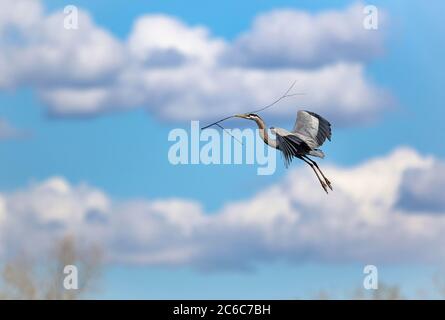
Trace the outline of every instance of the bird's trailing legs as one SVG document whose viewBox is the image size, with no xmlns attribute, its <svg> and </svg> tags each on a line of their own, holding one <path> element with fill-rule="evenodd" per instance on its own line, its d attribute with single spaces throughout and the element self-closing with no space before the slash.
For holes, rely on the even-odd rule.
<svg viewBox="0 0 445 320">
<path fill-rule="evenodd" d="M 333 189 L 331 183 L 325 176 L 319 167 L 317 163 L 308 157 L 307 156 L 303 156 L 303 157 L 315 166 L 321 174 L 327 185 L 332 191 Z"/>
<path fill-rule="evenodd" d="M 328 194 L 328 185 L 323 181 L 322 180 L 319 175 L 316 169 L 315 168 L 314 164 L 313 164 L 304 158 L 299 156 L 298 158 L 299 158 L 305 162 L 312 168 L 316 175 L 321 185 L 327 194 Z M 332 188 L 331 189 L 332 191 Z"/>
</svg>

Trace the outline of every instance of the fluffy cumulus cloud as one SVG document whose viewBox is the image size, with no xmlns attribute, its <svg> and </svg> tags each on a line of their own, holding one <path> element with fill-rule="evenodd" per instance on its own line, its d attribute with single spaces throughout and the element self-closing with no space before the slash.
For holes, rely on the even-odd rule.
<svg viewBox="0 0 445 320">
<path fill-rule="evenodd" d="M 60 86 L 80 86 L 99 85 L 106 82 L 123 64 L 123 46 L 107 32 L 97 27 L 87 13 L 79 10 L 78 20 L 79 30 L 64 29 L 64 23 L 66 15 L 62 12 L 58 12 L 48 15 L 44 15 L 40 2 L 32 0 L 1 0 L 2 10 L 5 16 L 0 16 L 0 41 L 2 48 L 0 55 L 0 64 L 1 70 L 0 87 L 14 87 L 20 85 L 31 85 L 44 91 L 47 87 Z M 29 12 L 24 16 L 16 16 L 22 11 Z M 8 17 L 9 11 L 14 13 L 12 17 Z"/>
<path fill-rule="evenodd" d="M 191 27 L 174 18 L 163 15 L 152 15 L 140 18 L 135 22 L 133 30 L 128 40 L 128 47 L 134 58 L 153 67 L 175 66 L 181 63 L 189 61 L 194 62 L 213 63 L 215 56 L 219 54 L 225 47 L 225 42 L 219 39 L 212 39 L 207 28 L 201 27 Z"/>
<path fill-rule="evenodd" d="M 419 168 L 410 170 L 405 173 L 403 178 L 404 180 L 399 201 L 400 207 L 414 212 L 419 211 L 442 213 L 445 211 L 445 197 L 443 197 L 443 191 L 445 188 L 445 164 L 441 163 L 437 163 L 432 168 Z"/>
<path fill-rule="evenodd" d="M 343 10 L 322 12 L 313 14 L 291 9 L 266 13 L 257 18 L 251 28 L 232 41 L 221 39 L 212 35 L 206 27 L 189 25 L 174 17 L 163 15 L 146 15 L 137 19 L 127 39 L 119 40 L 106 30 L 96 24 L 86 11 L 79 10 L 79 26 L 78 30 L 64 29 L 64 12 L 45 13 L 37 0 L 0 0 L 4 12 L 18 12 L 25 10 L 30 19 L 22 19 L 17 15 L 0 14 L 0 88 L 12 88 L 25 85 L 34 87 L 50 113 L 57 116 L 91 116 L 113 111 L 142 107 L 164 120 L 182 121 L 193 119 L 207 119 L 233 112 L 247 111 L 253 107 L 264 105 L 276 99 L 295 80 L 299 80 L 295 90 L 306 94 L 288 100 L 279 108 L 275 108 L 277 118 L 295 114 L 296 106 L 309 108 L 332 117 L 336 123 L 345 124 L 370 120 L 392 104 L 389 94 L 366 78 L 365 62 L 381 53 L 384 25 L 376 32 L 363 29 L 361 5 L 354 5 Z"/>
<path fill-rule="evenodd" d="M 251 29 L 244 33 L 235 41 L 227 58 L 230 61 L 251 66 L 270 67 L 311 67 L 338 62 L 338 61 L 357 62 L 365 61 L 381 54 L 383 50 L 383 38 L 379 32 L 371 32 L 363 27 L 363 5 L 356 4 L 340 11 L 329 10 L 316 14 L 311 14 L 304 11 L 282 9 L 263 14 L 256 18 Z M 379 20 L 380 28 L 386 23 L 382 12 Z"/>
<path fill-rule="evenodd" d="M 102 243 L 111 261 L 151 265 L 189 265 L 203 269 L 248 268 L 261 261 L 282 260 L 291 262 L 312 261 L 344 262 L 351 261 L 371 263 L 408 261 L 413 262 L 444 261 L 445 251 L 439 244 L 445 240 L 445 210 L 441 194 L 433 190 L 444 185 L 445 164 L 435 158 L 421 155 L 409 148 L 399 148 L 388 155 L 370 160 L 353 167 L 325 166 L 324 170 L 333 181 L 334 191 L 328 197 L 324 194 L 309 168 L 302 166 L 293 170 L 281 181 L 268 187 L 251 198 L 227 204 L 216 212 L 205 212 L 198 202 L 185 199 L 147 199 L 115 201 L 101 191 L 85 184 L 73 185 L 58 176 L 17 191 L 0 195 L 0 223 L 1 235 L 0 252 L 12 251 L 19 243 L 36 251 L 54 241 L 56 236 L 70 231 L 88 243 Z M 415 199 L 406 202 L 407 193 Z M 413 179 L 420 181 L 416 187 Z"/>
</svg>

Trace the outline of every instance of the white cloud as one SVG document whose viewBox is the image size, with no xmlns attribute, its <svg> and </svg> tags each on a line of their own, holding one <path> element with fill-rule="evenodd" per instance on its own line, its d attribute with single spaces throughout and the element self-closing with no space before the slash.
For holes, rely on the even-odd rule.
<svg viewBox="0 0 445 320">
<path fill-rule="evenodd" d="M 5 201 L 1 196 L 0 199 L 0 225 L 2 224 L 6 217 L 6 208 Z"/>
<path fill-rule="evenodd" d="M 413 169 L 406 172 L 403 177 L 403 186 L 399 200 L 399 205 L 400 207 L 410 211 L 424 211 L 428 213 L 434 212 L 441 213 L 445 213 L 445 197 L 443 197 L 443 191 L 445 188 L 445 163 L 437 163 L 430 168 Z"/>
<path fill-rule="evenodd" d="M 38 1 L 32 0 L 18 0 L 14 1 L 8 0 L 1 0 L 0 3 L 2 9 L 0 12 L 0 33 L 3 37 L 10 27 L 21 29 L 28 29 L 37 23 L 43 12 L 42 4 Z"/>
<path fill-rule="evenodd" d="M 128 46 L 131 53 L 137 60 L 155 67 L 156 63 L 151 62 L 150 60 L 163 56 L 167 58 L 172 56 L 186 60 L 196 61 L 200 63 L 215 63 L 215 57 L 223 51 L 226 45 L 223 40 L 211 38 L 208 30 L 204 27 L 191 27 L 172 17 L 164 15 L 152 15 L 139 18 L 135 23 L 133 30 L 128 40 Z M 170 65 L 169 63 L 161 64 L 161 67 Z"/>
<path fill-rule="evenodd" d="M 296 79 L 303 95 L 296 98 L 283 101 L 278 108 L 273 109 L 273 116 L 278 117 L 295 116 L 297 108 L 308 108 L 321 113 L 336 124 L 342 125 L 346 123 L 368 121 L 384 109 L 386 103 L 390 98 L 384 91 L 364 81 L 364 71 L 362 65 L 346 64 L 336 64 L 311 71 L 299 70 L 277 70 L 273 71 L 232 69 L 224 69 L 202 66 L 186 66 L 159 71 L 149 70 L 131 75 L 123 75 L 112 88 L 64 88 L 47 90 L 42 97 L 56 114 L 76 114 L 81 115 L 94 113 L 101 110 L 110 110 L 123 109 L 129 106 L 144 105 L 154 113 L 165 119 L 177 121 L 195 119 L 205 119 L 222 116 L 242 111 L 246 112 L 255 107 L 267 105 L 283 94 L 286 87 Z"/>
<path fill-rule="evenodd" d="M 327 197 L 318 184 L 311 170 L 303 165 L 289 172 L 283 180 L 266 188 L 251 198 L 227 204 L 215 213 L 207 214 L 198 202 L 182 199 L 170 199 L 113 201 L 101 191 L 84 184 L 74 186 L 62 178 L 52 178 L 19 191 L 0 195 L 1 240 L 0 252 L 11 250 L 19 245 L 30 246 L 36 251 L 64 232 L 71 232 L 90 243 L 98 241 L 104 245 L 111 261 L 153 265 L 188 265 L 207 269 L 230 268 L 247 268 L 257 261 L 283 260 L 296 262 L 309 260 L 339 262 L 439 262 L 445 258 L 445 251 L 438 245 L 445 240 L 445 210 L 428 206 L 429 201 L 441 201 L 441 194 L 433 192 L 434 198 L 426 190 L 444 184 L 444 164 L 433 157 L 423 156 L 409 148 L 399 148 L 390 154 L 353 167 L 324 166 L 324 171 L 333 181 L 334 191 Z M 411 182 L 405 178 L 409 172 L 418 171 L 424 176 L 431 176 L 440 170 L 436 183 L 421 183 L 422 192 L 416 192 L 416 205 L 408 209 L 406 201 L 402 207 L 399 203 Z"/>
<path fill-rule="evenodd" d="M 54 177 L 45 181 L 40 184 L 36 184 L 23 191 L 14 193 L 8 197 L 8 209 L 17 214 L 25 217 L 29 215 L 38 217 L 39 221 L 43 223 L 57 222 L 71 224 L 81 223 L 87 216 L 90 212 L 97 212 L 106 213 L 109 208 L 109 199 L 101 192 L 85 185 L 71 186 L 65 179 L 58 177 Z"/>
<path fill-rule="evenodd" d="M 0 25 L 7 25 L 15 37 L 0 32 L 2 47 L 0 55 L 0 88 L 30 85 L 36 88 L 51 114 L 61 116 L 92 116 L 112 111 L 143 107 L 162 119 L 175 121 L 208 119 L 234 112 L 247 111 L 251 108 L 267 104 L 276 99 L 295 80 L 299 80 L 296 90 L 307 95 L 291 99 L 282 107 L 274 109 L 278 117 L 294 116 L 298 106 L 312 109 L 332 118 L 339 125 L 369 121 L 392 103 L 388 93 L 372 84 L 366 77 L 363 63 L 367 54 L 374 55 L 380 51 L 382 37 L 379 32 L 370 33 L 366 38 L 361 24 L 357 25 L 356 12 L 358 5 L 335 12 L 326 12 L 312 16 L 300 11 L 287 10 L 268 13 L 259 17 L 252 29 L 247 31 L 237 40 L 230 42 L 213 36 L 205 26 L 189 26 L 176 18 L 163 15 L 146 15 L 137 19 L 127 39 L 122 42 L 95 24 L 86 12 L 80 10 L 79 30 L 67 30 L 63 28 L 63 12 L 43 15 L 41 6 L 29 7 L 32 23 L 24 23 L 0 14 Z M 286 30 L 285 37 L 275 37 L 274 32 L 282 32 L 284 21 L 296 19 L 297 23 Z M 271 60 L 284 62 L 280 69 L 270 69 Z M 261 52 L 272 58 L 263 66 Z M 10 7 L 15 0 L 0 0 Z M 253 62 L 254 67 L 245 65 L 245 59 Z M 237 63 L 226 64 L 229 57 Z M 301 41 L 306 37 L 312 38 L 311 42 Z M 274 46 L 268 46 L 272 36 Z M 298 41 L 288 41 L 295 36 Z M 241 54 L 243 62 L 238 61 Z"/>
<path fill-rule="evenodd" d="M 0 26 L 3 25 L 3 33 L 0 33 L 0 41 L 2 48 L 0 55 L 0 66 L 1 70 L 0 87 L 14 87 L 20 85 L 31 85 L 43 91 L 48 87 L 55 86 L 64 86 L 87 85 L 105 82 L 124 64 L 124 54 L 122 45 L 107 32 L 95 25 L 86 12 L 79 10 L 79 30 L 64 29 L 64 21 L 65 15 L 61 12 L 56 12 L 50 15 L 43 15 L 40 5 L 32 5 L 27 8 L 28 14 L 32 19 L 26 16 L 13 19 L 0 16 Z M 11 6 L 11 3 L 21 8 L 29 4 L 29 0 L 1 0 L 1 5 Z"/>
<path fill-rule="evenodd" d="M 379 11 L 379 29 L 370 31 L 363 28 L 363 21 L 364 17 L 362 4 L 355 4 L 343 10 L 331 10 L 313 14 L 303 11 L 288 9 L 275 10 L 258 16 L 255 20 L 251 29 L 239 36 L 234 43 L 227 57 L 230 62 L 265 68 L 278 67 L 311 67 L 343 61 L 364 61 L 379 55 L 383 52 L 383 35 L 385 16 L 383 11 Z"/>
</svg>

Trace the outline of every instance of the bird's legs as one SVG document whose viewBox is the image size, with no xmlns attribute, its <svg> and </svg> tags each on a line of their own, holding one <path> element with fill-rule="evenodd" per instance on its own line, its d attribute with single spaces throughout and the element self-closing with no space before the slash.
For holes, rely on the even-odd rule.
<svg viewBox="0 0 445 320">
<path fill-rule="evenodd" d="M 302 157 L 297 157 L 299 158 L 305 162 L 312 168 L 316 175 L 321 185 L 327 194 L 328 194 L 327 184 L 323 181 L 322 180 L 319 175 L 314 166 L 314 164 L 313 164 Z"/>
<path fill-rule="evenodd" d="M 303 159 L 306 159 L 316 167 L 321 174 L 325 181 L 328 187 L 332 190 L 333 190 L 331 183 L 325 176 L 319 167 L 317 163 L 313 160 L 306 156 L 302 156 L 305 158 Z"/>
</svg>

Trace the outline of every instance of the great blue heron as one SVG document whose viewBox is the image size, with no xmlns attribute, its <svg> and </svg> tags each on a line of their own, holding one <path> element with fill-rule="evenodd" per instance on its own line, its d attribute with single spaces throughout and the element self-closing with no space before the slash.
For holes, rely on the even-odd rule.
<svg viewBox="0 0 445 320">
<path fill-rule="evenodd" d="M 276 139 L 269 137 L 264 120 L 258 115 L 254 113 L 240 114 L 235 115 L 235 117 L 251 120 L 255 121 L 259 128 L 259 132 L 260 136 L 267 145 L 281 151 L 284 157 L 286 169 L 294 157 L 302 160 L 312 168 L 325 192 L 328 193 L 328 188 L 332 189 L 331 182 L 326 178 L 316 162 L 309 158 L 308 155 L 321 158 L 324 158 L 324 153 L 318 148 L 324 143 L 327 138 L 330 142 L 331 136 L 331 124 L 325 119 L 316 113 L 300 110 L 297 114 L 297 118 L 293 130 L 289 131 L 282 128 L 277 128 L 271 127 L 271 132 L 275 134 Z M 317 171 L 318 170 L 323 179 L 323 181 Z"/>
</svg>

